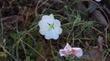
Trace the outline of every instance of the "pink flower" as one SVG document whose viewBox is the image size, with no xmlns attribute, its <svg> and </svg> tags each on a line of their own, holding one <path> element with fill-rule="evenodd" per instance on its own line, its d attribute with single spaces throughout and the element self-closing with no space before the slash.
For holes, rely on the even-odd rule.
<svg viewBox="0 0 110 61">
<path fill-rule="evenodd" d="M 81 48 L 75 47 L 71 47 L 68 42 L 65 47 L 63 48 L 65 49 L 60 49 L 59 52 L 60 56 L 64 56 L 73 55 L 71 56 L 81 57 L 83 54 L 83 50 Z"/>
</svg>

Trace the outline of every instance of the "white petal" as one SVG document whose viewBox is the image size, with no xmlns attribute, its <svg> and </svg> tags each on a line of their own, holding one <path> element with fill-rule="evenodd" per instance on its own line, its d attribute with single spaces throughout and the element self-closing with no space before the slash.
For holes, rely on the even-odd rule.
<svg viewBox="0 0 110 61">
<path fill-rule="evenodd" d="M 96 0 L 94 1 L 100 2 L 102 0 Z"/>
<path fill-rule="evenodd" d="M 47 25 L 46 21 L 41 21 L 43 20 L 39 21 L 39 24 L 38 22 L 39 27 L 44 29 L 47 28 L 48 28 L 48 23 Z"/>
<path fill-rule="evenodd" d="M 54 30 L 55 33 L 59 35 L 62 33 L 62 28 L 60 27 L 55 27 Z"/>
<path fill-rule="evenodd" d="M 39 31 L 41 35 L 45 35 L 46 31 L 41 29 Z"/>
<path fill-rule="evenodd" d="M 45 38 L 49 40 L 50 39 L 52 39 L 57 40 L 59 36 L 59 35 L 52 36 L 48 35 L 45 35 Z"/>
<path fill-rule="evenodd" d="M 45 33 L 46 40 L 47 39 L 56 39 L 54 40 L 58 39 L 59 35 L 54 32 L 54 30 L 51 30 Z"/>
<path fill-rule="evenodd" d="M 55 31 L 57 34 L 61 34 L 62 32 L 61 24 L 59 20 L 56 19 L 54 23 Z"/>
<path fill-rule="evenodd" d="M 51 14 L 49 15 L 44 15 L 41 20 L 43 21 L 47 21 L 44 23 L 49 23 L 50 24 L 54 23 L 54 19 L 55 20 L 53 15 Z"/>
<path fill-rule="evenodd" d="M 80 48 L 75 47 L 77 48 L 72 48 L 73 52 L 76 57 L 81 57 L 83 54 L 83 50 Z"/>
<path fill-rule="evenodd" d="M 48 24 L 44 23 L 46 22 L 40 21 L 38 25 L 39 25 L 40 30 L 39 31 L 43 36 L 48 29 Z"/>
<path fill-rule="evenodd" d="M 48 39 L 52 39 L 52 31 L 47 31 L 45 34 L 45 38 Z"/>
<path fill-rule="evenodd" d="M 54 15 L 52 14 L 49 15 L 49 16 L 54 19 Z"/>
<path fill-rule="evenodd" d="M 66 51 L 64 49 L 60 49 L 59 52 L 60 56 L 66 56 Z"/>
<path fill-rule="evenodd" d="M 46 15 L 42 16 L 42 20 L 54 19 L 54 17 L 51 13 L 50 15 Z"/>
<path fill-rule="evenodd" d="M 62 29 L 60 28 L 56 28 L 51 30 L 46 31 L 45 35 L 46 39 L 49 38 L 47 39 L 51 38 L 49 39 L 55 39 L 55 40 L 59 38 L 59 34 L 63 33 L 62 32 Z"/>
<path fill-rule="evenodd" d="M 65 51 L 71 50 L 72 48 L 69 44 L 68 42 L 64 48 Z"/>
<path fill-rule="evenodd" d="M 46 35 L 45 34 L 45 39 L 48 39 L 46 40 L 52 39 L 50 36 Z"/>
<path fill-rule="evenodd" d="M 56 40 L 59 38 L 59 35 L 54 35 L 53 39 Z"/>
<path fill-rule="evenodd" d="M 54 22 L 55 26 L 56 27 L 60 27 L 61 26 L 61 22 L 58 20 L 56 18 Z"/>
<path fill-rule="evenodd" d="M 63 33 L 62 32 L 62 28 L 59 28 L 59 34 Z"/>
</svg>

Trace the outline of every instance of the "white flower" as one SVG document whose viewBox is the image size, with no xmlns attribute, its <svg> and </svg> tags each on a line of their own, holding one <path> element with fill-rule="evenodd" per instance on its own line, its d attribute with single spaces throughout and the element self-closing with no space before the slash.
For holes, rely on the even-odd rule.
<svg viewBox="0 0 110 61">
<path fill-rule="evenodd" d="M 44 35 L 46 39 L 55 39 L 55 40 L 59 38 L 59 36 L 62 32 L 61 24 L 60 21 L 54 18 L 53 14 L 49 14 L 51 15 L 44 15 L 38 25 L 39 25 L 40 29 L 39 32 L 43 35 Z"/>
<path fill-rule="evenodd" d="M 102 0 L 96 0 L 94 1 L 100 2 Z"/>
<path fill-rule="evenodd" d="M 81 57 L 83 54 L 83 50 L 80 48 L 76 47 L 72 47 L 67 43 L 65 47 L 63 48 L 65 49 L 60 49 L 59 52 L 60 56 L 66 56 L 70 55 L 78 57 Z"/>
</svg>

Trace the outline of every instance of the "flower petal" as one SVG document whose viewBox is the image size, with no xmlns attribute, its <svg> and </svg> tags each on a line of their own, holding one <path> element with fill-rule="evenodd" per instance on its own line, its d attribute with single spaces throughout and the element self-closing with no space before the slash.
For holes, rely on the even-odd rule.
<svg viewBox="0 0 110 61">
<path fill-rule="evenodd" d="M 74 47 L 73 49 L 72 47 L 73 55 L 75 55 L 77 57 L 81 57 L 83 54 L 83 50 L 80 48 Z"/>
<path fill-rule="evenodd" d="M 55 33 L 59 35 L 60 33 L 61 35 L 62 31 L 61 27 L 55 27 L 54 30 Z"/>
<path fill-rule="evenodd" d="M 44 15 L 41 20 L 42 21 L 46 21 L 43 23 L 49 23 L 50 24 L 54 23 L 54 19 L 55 21 L 53 14 L 49 14 L 51 15 Z"/>
<path fill-rule="evenodd" d="M 48 24 L 46 22 L 48 21 L 41 21 L 43 20 L 39 21 L 39 24 L 38 22 L 39 27 L 44 29 L 44 28 L 48 27 Z"/>
<path fill-rule="evenodd" d="M 45 35 L 45 38 L 49 40 L 50 39 L 54 39 L 54 40 L 58 39 L 59 35 L 52 36 L 48 35 Z"/>
<path fill-rule="evenodd" d="M 53 14 L 49 14 L 51 15 L 44 15 L 42 16 L 42 20 L 50 19 L 54 19 L 54 18 Z"/>
<path fill-rule="evenodd" d="M 54 15 L 52 14 L 48 15 L 53 19 L 54 19 Z"/>
<path fill-rule="evenodd" d="M 100 2 L 102 0 L 96 0 L 94 1 Z"/>
<path fill-rule="evenodd" d="M 45 35 L 45 32 L 49 29 L 47 28 L 48 26 L 45 22 L 41 21 L 40 21 L 38 25 L 39 25 L 40 29 L 39 32 L 43 35 Z"/>
<path fill-rule="evenodd" d="M 59 35 L 55 33 L 55 30 L 51 30 L 45 33 L 45 38 L 48 39 L 56 39 L 54 40 L 58 39 Z"/>
<path fill-rule="evenodd" d="M 60 49 L 59 52 L 60 56 L 66 56 L 66 51 L 64 49 Z"/>
<path fill-rule="evenodd" d="M 72 48 L 69 44 L 68 42 L 64 48 L 65 51 L 71 50 Z"/>
<path fill-rule="evenodd" d="M 61 26 L 61 22 L 59 20 L 55 19 L 54 24 L 55 22 L 55 27 L 60 27 Z"/>
</svg>

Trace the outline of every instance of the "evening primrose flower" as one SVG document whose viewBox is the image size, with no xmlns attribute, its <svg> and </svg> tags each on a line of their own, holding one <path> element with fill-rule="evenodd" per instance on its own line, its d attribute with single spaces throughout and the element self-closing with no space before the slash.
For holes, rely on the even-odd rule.
<svg viewBox="0 0 110 61">
<path fill-rule="evenodd" d="M 71 47 L 68 42 L 65 47 L 63 48 L 65 49 L 60 49 L 59 52 L 60 56 L 66 56 L 73 55 L 71 56 L 81 57 L 83 54 L 83 50 L 81 48 L 75 47 Z"/>
<path fill-rule="evenodd" d="M 38 24 L 40 28 L 39 33 L 40 31 L 40 34 L 45 36 L 46 39 L 55 39 L 55 40 L 59 38 L 59 36 L 62 32 L 61 24 L 60 21 L 54 18 L 53 14 L 49 14 L 51 15 L 46 15 L 42 16 L 42 17 Z"/>
</svg>

